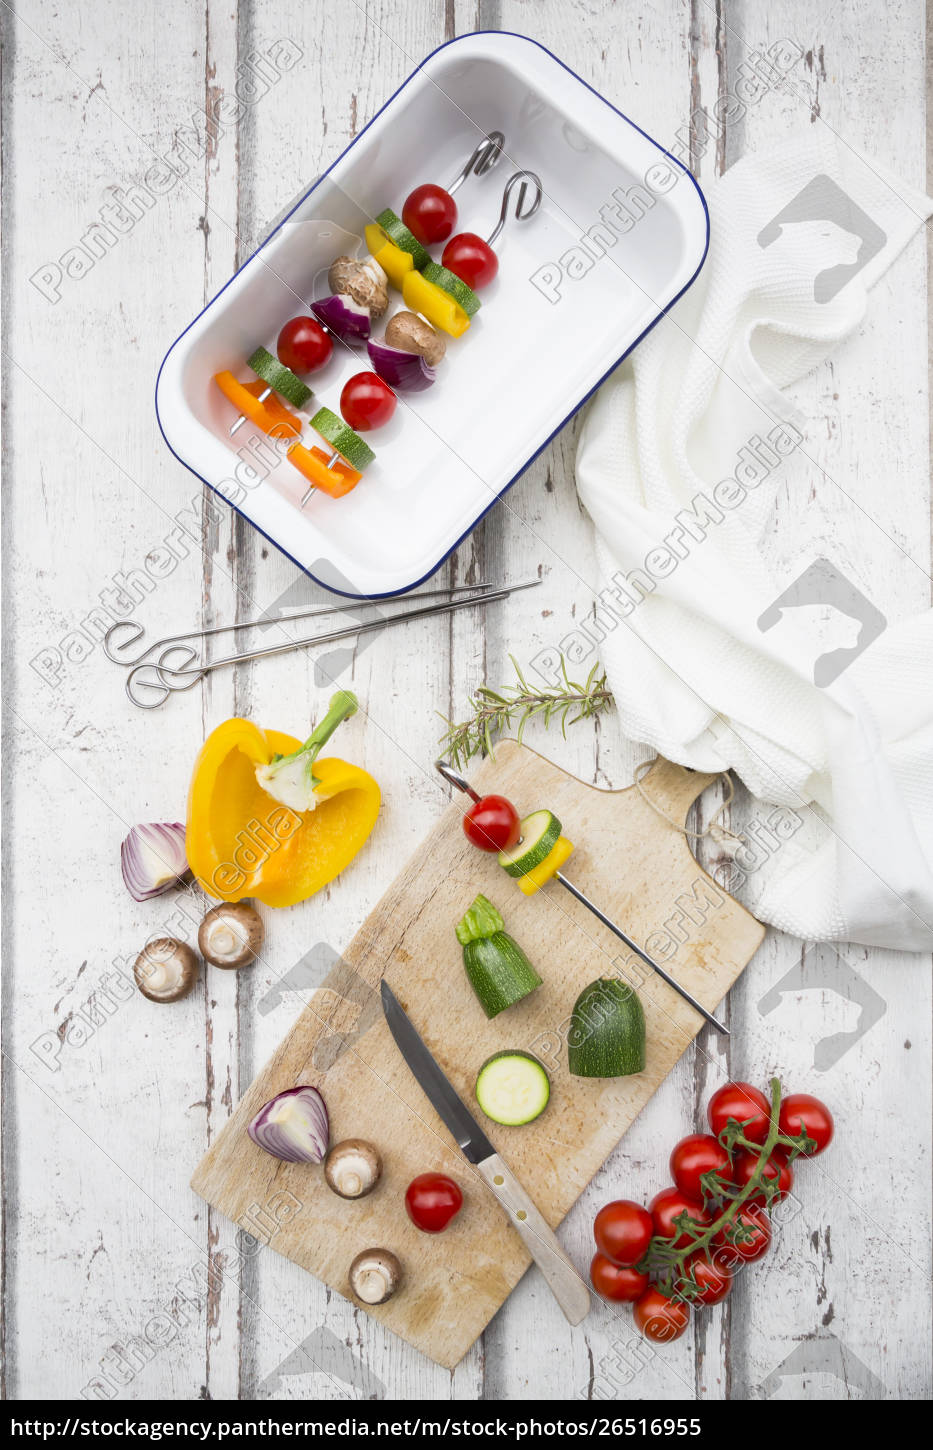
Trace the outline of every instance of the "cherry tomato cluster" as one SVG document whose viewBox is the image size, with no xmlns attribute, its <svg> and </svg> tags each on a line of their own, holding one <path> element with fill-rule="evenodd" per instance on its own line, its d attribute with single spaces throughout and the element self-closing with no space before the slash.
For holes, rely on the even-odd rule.
<svg viewBox="0 0 933 1450">
<path fill-rule="evenodd" d="M 762 1091 L 745 1082 L 728 1083 L 714 1094 L 707 1107 L 708 1133 L 694 1133 L 676 1144 L 669 1159 L 673 1185 L 658 1192 L 647 1207 L 630 1200 L 616 1200 L 599 1209 L 594 1222 L 595 1255 L 590 1268 L 593 1287 L 608 1300 L 633 1303 L 635 1324 L 646 1338 L 658 1343 L 672 1342 L 686 1331 L 692 1306 L 718 1304 L 730 1293 L 736 1268 L 764 1257 L 772 1241 L 770 1210 L 792 1191 L 794 1158 L 818 1156 L 830 1144 L 834 1132 L 831 1112 L 820 1100 L 802 1092 L 781 1099 L 779 1083 L 772 1083 L 774 1109 Z"/>
<path fill-rule="evenodd" d="M 397 402 L 396 395 L 377 373 L 364 370 L 350 378 L 343 387 L 340 399 L 340 409 L 345 422 L 358 433 L 385 426 L 394 414 Z M 326 364 L 332 355 L 333 345 L 331 337 L 316 319 L 299 315 L 286 323 L 278 336 L 277 351 L 279 361 L 298 375 L 314 372 Z"/>
</svg>

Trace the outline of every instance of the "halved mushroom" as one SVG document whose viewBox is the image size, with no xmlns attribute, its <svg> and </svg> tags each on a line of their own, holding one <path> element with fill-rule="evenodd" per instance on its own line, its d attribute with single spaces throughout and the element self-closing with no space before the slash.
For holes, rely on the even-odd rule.
<svg viewBox="0 0 933 1450">
<path fill-rule="evenodd" d="M 264 937 L 264 926 L 261 918 L 254 908 L 245 902 L 220 904 L 207 912 L 200 925 L 198 933 L 198 946 L 205 960 L 215 966 L 227 969 L 241 968 L 253 962 L 261 949 Z"/>
<path fill-rule="evenodd" d="M 436 366 L 444 357 L 446 350 L 446 342 L 427 321 L 415 313 L 403 310 L 395 314 L 385 328 L 385 341 L 387 345 L 415 354 L 420 354 L 429 366 Z"/>
<path fill-rule="evenodd" d="M 372 1143 L 355 1137 L 335 1144 L 329 1151 L 325 1160 L 324 1171 L 327 1184 L 338 1195 L 347 1199 L 360 1198 L 370 1193 L 379 1181 L 382 1171 L 381 1155 Z"/>
<path fill-rule="evenodd" d="M 144 996 L 157 1003 L 174 1002 L 186 996 L 194 986 L 198 972 L 198 957 L 187 944 L 172 938 L 158 938 L 148 943 L 134 963 L 134 976 L 137 987 Z"/>
<path fill-rule="evenodd" d="M 395 1254 L 384 1248 L 376 1247 L 364 1251 L 357 1255 L 350 1266 L 349 1279 L 351 1290 L 362 1303 L 373 1305 L 385 1302 L 398 1290 L 402 1277 L 402 1266 Z"/>
<path fill-rule="evenodd" d="M 335 294 L 348 296 L 360 306 L 368 309 L 372 317 L 381 317 L 388 308 L 388 279 L 383 269 L 371 256 L 361 262 L 346 256 L 340 256 L 332 263 L 328 273 L 329 286 Z"/>
</svg>

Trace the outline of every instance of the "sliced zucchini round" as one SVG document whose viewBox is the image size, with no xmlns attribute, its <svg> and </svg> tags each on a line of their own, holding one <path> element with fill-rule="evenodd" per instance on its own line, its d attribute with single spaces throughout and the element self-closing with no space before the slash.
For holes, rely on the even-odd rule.
<svg viewBox="0 0 933 1450">
<path fill-rule="evenodd" d="M 511 1126 L 524 1125 L 534 1120 L 543 1112 L 549 1101 L 550 1085 L 548 1074 L 537 1058 L 521 1050 L 511 1050 L 497 1053 L 488 1059 L 481 1068 L 476 1080 L 475 1093 L 478 1104 L 485 1115 L 499 1124 Z"/>
<path fill-rule="evenodd" d="M 358 434 L 329 409 L 324 407 L 317 411 L 311 419 L 311 425 L 350 465 L 354 469 L 361 472 L 374 460 L 375 454 Z"/>
<path fill-rule="evenodd" d="M 247 365 L 264 381 L 296 407 L 301 407 L 311 396 L 311 390 L 288 368 L 279 362 L 263 347 L 258 347 L 247 361 Z"/>
<path fill-rule="evenodd" d="M 509 875 L 517 878 L 524 875 L 542 862 L 555 845 L 561 833 L 561 823 L 551 811 L 543 809 L 534 812 L 521 820 L 520 827 L 521 833 L 519 843 L 510 849 L 499 853 L 498 858 L 499 863 Z"/>
<path fill-rule="evenodd" d="M 424 247 L 393 211 L 387 208 L 376 217 L 376 224 L 381 227 L 395 245 L 413 257 L 415 267 L 420 270 L 429 264 L 431 260 L 430 255 Z"/>
<path fill-rule="evenodd" d="M 439 287 L 456 301 L 469 318 L 472 318 L 481 307 L 481 301 L 474 291 L 453 272 L 437 263 L 430 261 L 421 269 L 425 278 Z"/>
</svg>

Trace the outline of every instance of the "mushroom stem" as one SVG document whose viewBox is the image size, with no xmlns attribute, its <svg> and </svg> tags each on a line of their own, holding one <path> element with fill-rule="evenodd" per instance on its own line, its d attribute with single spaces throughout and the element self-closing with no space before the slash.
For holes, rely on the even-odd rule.
<svg viewBox="0 0 933 1450">
<path fill-rule="evenodd" d="M 349 1271 L 350 1286 L 357 1299 L 366 1304 L 375 1305 L 385 1302 L 396 1292 L 402 1277 L 401 1265 L 395 1254 L 384 1248 L 366 1249 L 354 1258 Z"/>
<path fill-rule="evenodd" d="M 138 990 L 150 1000 L 159 1003 L 175 1002 L 186 996 L 194 986 L 198 971 L 198 960 L 192 949 L 186 944 L 174 938 L 159 938 L 148 943 L 134 963 L 134 977 Z"/>
</svg>

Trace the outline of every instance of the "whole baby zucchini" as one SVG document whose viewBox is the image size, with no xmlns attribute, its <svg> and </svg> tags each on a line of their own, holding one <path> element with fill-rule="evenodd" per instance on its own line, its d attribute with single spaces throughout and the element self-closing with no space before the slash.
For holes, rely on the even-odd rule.
<svg viewBox="0 0 933 1450">
<path fill-rule="evenodd" d="M 468 978 L 487 1016 L 492 1018 L 524 997 L 541 985 L 541 979 L 518 944 L 504 930 L 504 921 L 497 909 L 484 896 L 478 895 L 455 929 L 457 937 L 463 948 L 464 967 Z"/>
</svg>

